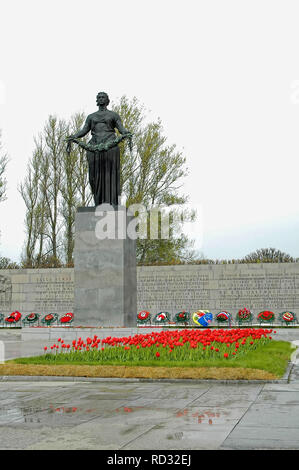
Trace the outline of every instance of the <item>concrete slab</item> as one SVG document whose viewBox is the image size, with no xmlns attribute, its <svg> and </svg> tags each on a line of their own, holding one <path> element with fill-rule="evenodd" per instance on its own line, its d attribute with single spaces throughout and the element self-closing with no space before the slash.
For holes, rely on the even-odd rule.
<svg viewBox="0 0 299 470">
<path fill-rule="evenodd" d="M 37 429 L 30 429 L 30 431 L 24 432 L 24 428 L 20 426 L 0 426 L 0 450 L 20 450 L 30 448 L 29 446 L 33 446 L 47 436 L 50 440 L 50 438 L 55 438 L 57 430 L 50 427 L 46 425 Z M 70 430 L 65 427 L 65 431 L 66 433 Z"/>
<path fill-rule="evenodd" d="M 289 384 L 291 383 L 281 384 L 275 384 L 269 383 L 271 384 L 265 384 L 264 388 L 263 386 L 263 391 L 298 391 L 299 393 L 299 383 L 295 383 Z"/>
<path fill-rule="evenodd" d="M 87 423 L 79 425 L 67 432 L 57 432 L 55 436 L 49 436 L 32 445 L 30 445 L 25 449 L 32 450 L 62 450 L 66 449 L 71 450 L 86 450 L 90 449 L 95 450 L 99 450 L 120 449 L 124 447 L 138 436 L 150 429 L 150 426 L 143 424 L 133 426 L 120 423 L 106 427 L 104 427 L 100 419 L 93 419 L 91 423 Z"/>
<path fill-rule="evenodd" d="M 295 405 L 299 405 L 299 392 L 290 390 L 284 391 L 275 391 L 265 390 L 258 397 L 254 403 L 264 405 L 271 403 L 271 405 L 292 405 L 292 407 Z M 298 420 L 299 422 L 299 415 Z"/>
<path fill-rule="evenodd" d="M 299 428 L 289 426 L 285 427 L 253 426 L 237 426 L 230 434 L 228 438 L 224 442 L 221 448 L 240 449 L 257 449 L 261 450 L 263 449 L 272 450 L 286 449 L 299 450 Z"/>
<path fill-rule="evenodd" d="M 199 450 L 218 449 L 229 434 L 236 423 L 235 421 L 228 424 L 221 424 L 213 427 L 213 429 L 208 425 L 199 428 L 198 426 L 178 425 L 174 422 L 170 423 L 165 423 L 156 426 L 134 440 L 122 447 L 123 450 L 128 450 L 132 449 L 137 450 L 141 449 L 174 450 Z"/>
<path fill-rule="evenodd" d="M 246 414 L 241 420 L 238 426 L 240 430 L 243 426 L 263 427 L 267 426 L 273 428 L 271 427 L 289 428 L 287 427 L 295 428 L 299 428 L 299 406 L 291 406 L 291 414 L 289 406 L 281 405 L 275 405 L 271 404 L 267 405 L 263 405 L 253 404 L 250 408 Z"/>
</svg>

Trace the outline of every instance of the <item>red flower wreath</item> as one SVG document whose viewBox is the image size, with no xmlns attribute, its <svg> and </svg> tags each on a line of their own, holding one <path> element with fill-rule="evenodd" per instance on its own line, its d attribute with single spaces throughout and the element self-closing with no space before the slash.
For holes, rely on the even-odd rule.
<svg viewBox="0 0 299 470">
<path fill-rule="evenodd" d="M 56 313 L 48 313 L 50 314 L 46 314 L 42 320 L 42 323 L 47 325 L 48 326 L 49 326 L 57 320 L 58 316 L 58 314 Z"/>
<path fill-rule="evenodd" d="M 188 323 L 190 320 L 190 313 L 184 310 L 180 312 L 178 312 L 175 316 L 175 322 L 178 323 Z"/>
<path fill-rule="evenodd" d="M 37 313 L 30 313 L 26 315 L 23 321 L 23 323 L 24 325 L 29 324 L 33 324 L 39 320 L 40 315 Z"/>
<path fill-rule="evenodd" d="M 290 322 L 294 321 L 294 314 L 291 312 L 286 312 L 282 313 L 282 319 L 286 322 Z"/>
<path fill-rule="evenodd" d="M 12 313 L 7 317 L 6 316 L 5 321 L 9 323 L 16 323 L 20 320 L 22 315 L 21 314 L 20 312 L 16 311 Z"/>
<path fill-rule="evenodd" d="M 45 321 L 48 322 L 53 320 L 54 318 L 53 314 L 49 314 L 45 316 Z"/>
<path fill-rule="evenodd" d="M 258 319 L 264 321 L 273 321 L 275 317 L 274 312 L 270 311 L 263 311 L 258 314 Z"/>
<path fill-rule="evenodd" d="M 160 312 L 156 314 L 154 318 L 154 323 L 158 323 L 163 324 L 169 321 L 170 319 L 169 313 L 167 312 Z"/>
<path fill-rule="evenodd" d="M 139 312 L 137 317 L 138 317 L 139 320 L 144 321 L 148 319 L 150 314 L 148 311 L 142 311 L 140 312 Z"/>
<path fill-rule="evenodd" d="M 225 311 L 223 311 L 219 312 L 216 316 L 216 320 L 220 322 L 224 322 L 229 321 L 231 316 L 229 312 Z"/>
<path fill-rule="evenodd" d="M 238 319 L 243 320 L 249 320 L 251 318 L 251 314 L 252 315 L 250 310 L 246 308 L 242 308 L 244 309 L 240 309 L 237 316 L 238 316 Z"/>
<path fill-rule="evenodd" d="M 68 323 L 72 321 L 74 317 L 74 314 L 72 313 L 66 313 L 65 315 L 60 318 L 60 323 Z"/>
</svg>

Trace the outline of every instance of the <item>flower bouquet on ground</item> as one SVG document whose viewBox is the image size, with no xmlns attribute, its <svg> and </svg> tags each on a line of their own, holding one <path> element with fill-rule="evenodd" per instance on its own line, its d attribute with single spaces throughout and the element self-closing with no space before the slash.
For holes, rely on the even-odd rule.
<svg viewBox="0 0 299 470">
<path fill-rule="evenodd" d="M 156 314 L 153 321 L 156 324 L 160 324 L 160 325 L 164 324 L 169 323 L 170 319 L 170 314 L 167 312 L 160 312 Z"/>
<path fill-rule="evenodd" d="M 68 313 L 64 314 L 64 315 L 60 317 L 59 322 L 62 324 L 72 323 L 72 322 L 74 318 L 74 314 L 72 313 Z"/>
<path fill-rule="evenodd" d="M 252 321 L 253 317 L 252 313 L 249 309 L 245 308 L 239 310 L 236 317 L 236 321 L 238 322 L 238 325 L 242 325 L 243 323 L 247 323 L 252 324 Z"/>
<path fill-rule="evenodd" d="M 293 324 L 294 325 L 299 322 L 298 321 L 295 313 L 288 311 L 286 311 L 279 314 L 279 319 L 282 325 L 283 324 L 289 326 Z"/>
<path fill-rule="evenodd" d="M 189 323 L 190 319 L 190 313 L 185 311 L 182 311 L 175 314 L 174 320 L 176 324 L 181 324 L 183 323 L 185 325 Z"/>
<path fill-rule="evenodd" d="M 14 324 L 14 325 L 18 323 L 21 319 L 22 316 L 20 312 L 16 311 L 12 313 L 7 317 L 5 318 L 5 322 L 9 324 L 10 326 Z"/>
<path fill-rule="evenodd" d="M 264 323 L 268 323 L 272 324 L 275 319 L 275 315 L 274 312 L 270 311 L 263 311 L 259 313 L 257 318 L 259 322 L 259 324 Z"/>
<path fill-rule="evenodd" d="M 29 313 L 31 314 L 27 314 L 23 320 L 23 325 L 32 325 L 37 322 L 39 321 L 40 315 L 41 314 L 35 313 Z"/>
<path fill-rule="evenodd" d="M 151 316 L 149 311 L 147 311 L 143 310 L 137 314 L 137 325 L 139 325 L 146 324 L 151 322 Z"/>
<path fill-rule="evenodd" d="M 192 318 L 193 322 L 197 325 L 203 327 L 209 327 L 213 319 L 213 317 L 212 313 L 208 310 L 198 310 L 198 311 L 193 313 Z"/>
<path fill-rule="evenodd" d="M 229 312 L 225 311 L 220 311 L 216 316 L 216 320 L 218 325 L 229 324 L 227 325 L 231 326 L 231 315 Z"/>
<path fill-rule="evenodd" d="M 41 321 L 43 325 L 49 326 L 53 325 L 58 319 L 58 314 L 56 313 L 49 313 L 44 316 Z"/>
</svg>

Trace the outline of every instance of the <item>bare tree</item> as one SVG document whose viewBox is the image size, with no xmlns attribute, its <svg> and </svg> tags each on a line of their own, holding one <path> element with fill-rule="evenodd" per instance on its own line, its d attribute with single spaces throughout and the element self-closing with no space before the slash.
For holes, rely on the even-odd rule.
<svg viewBox="0 0 299 470">
<path fill-rule="evenodd" d="M 39 267 L 43 265 L 44 253 L 44 248 L 46 244 L 49 230 L 49 211 L 47 201 L 47 190 L 49 182 L 49 159 L 45 157 L 45 154 L 42 141 L 42 137 L 40 143 L 41 148 L 39 164 L 40 165 L 39 178 L 39 191 L 37 204 L 35 209 L 35 213 L 36 221 L 38 229 L 38 238 L 36 258 L 36 266 Z"/>
<path fill-rule="evenodd" d="M 6 201 L 7 197 L 6 193 L 7 189 L 7 184 L 6 173 L 7 165 L 9 160 L 7 155 L 4 151 L 2 146 L 1 137 L 1 129 L 0 132 L 0 202 Z M 2 258 L 0 256 L 0 262 Z"/>
<path fill-rule="evenodd" d="M 59 216 L 61 187 L 63 179 L 63 156 L 65 149 L 65 138 L 67 134 L 67 123 L 63 120 L 59 120 L 54 116 L 49 116 L 48 120 L 44 128 L 45 154 L 43 171 L 46 173 L 47 187 L 43 181 L 41 188 L 45 198 L 47 221 L 47 230 L 46 234 L 47 240 L 47 253 L 51 253 L 54 267 L 61 264 L 59 258 L 59 249 L 62 245 L 61 240 L 61 230 L 63 226 Z"/>
<path fill-rule="evenodd" d="M 41 133 L 38 138 L 34 140 L 35 146 L 32 157 L 29 161 L 27 167 L 27 173 L 25 177 L 24 182 L 19 185 L 18 189 L 22 197 L 26 207 L 25 225 L 26 237 L 24 252 L 22 256 L 22 263 L 23 267 L 39 267 L 42 260 L 44 244 L 47 233 L 46 229 L 48 216 L 45 193 L 48 185 L 48 160 L 45 153 L 45 145 Z"/>
<path fill-rule="evenodd" d="M 19 185 L 18 189 L 22 197 L 26 207 L 25 226 L 26 235 L 25 250 L 23 261 L 24 267 L 33 267 L 34 263 L 34 258 L 36 243 L 39 235 L 38 228 L 35 216 L 38 197 L 39 168 L 38 165 L 38 151 L 35 149 L 32 160 L 27 164 L 27 174 L 23 183 Z"/>
<path fill-rule="evenodd" d="M 78 205 L 78 182 L 76 172 L 78 161 L 78 152 L 73 147 L 70 153 L 63 151 L 63 175 L 61 189 L 61 193 L 62 197 L 60 211 L 64 224 L 64 252 L 67 265 L 69 266 L 73 264 L 74 234 L 74 226 L 76 209 Z"/>
<path fill-rule="evenodd" d="M 6 200 L 7 180 L 5 174 L 8 162 L 8 157 L 6 153 L 4 153 L 1 140 L 1 130 L 0 133 L 0 202 Z"/>
<path fill-rule="evenodd" d="M 92 199 L 92 194 L 90 188 L 88 176 L 88 164 L 86 156 L 86 151 L 82 148 L 78 146 L 72 146 L 72 152 L 77 155 L 75 168 L 74 169 L 74 180 L 76 180 L 77 191 L 78 195 L 78 205 L 82 207 L 88 206 Z M 75 134 L 82 128 L 84 124 L 87 116 L 83 113 L 78 112 L 71 117 L 69 125 L 71 134 Z M 82 140 L 86 142 L 88 141 L 88 137 L 84 137 Z"/>
</svg>

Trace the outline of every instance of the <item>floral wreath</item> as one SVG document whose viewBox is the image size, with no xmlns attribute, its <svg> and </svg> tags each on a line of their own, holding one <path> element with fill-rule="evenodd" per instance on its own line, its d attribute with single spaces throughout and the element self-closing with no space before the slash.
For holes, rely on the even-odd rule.
<svg viewBox="0 0 299 470">
<path fill-rule="evenodd" d="M 293 322 L 295 319 L 295 315 L 294 313 L 289 311 L 284 311 L 286 312 L 283 312 L 279 315 L 281 319 L 282 320 L 288 323 L 291 322 Z"/>
<path fill-rule="evenodd" d="M 275 316 L 274 312 L 270 311 L 263 311 L 258 314 L 258 319 L 267 322 L 272 322 L 274 320 Z"/>
<path fill-rule="evenodd" d="M 193 322 L 199 326 L 209 326 L 209 324 L 212 321 L 213 317 L 212 313 L 208 310 L 198 310 L 192 314 L 192 318 Z"/>
<path fill-rule="evenodd" d="M 43 317 L 42 322 L 48 326 L 49 326 L 56 321 L 57 321 L 58 315 L 57 313 L 49 313 L 51 314 L 47 314 Z"/>
<path fill-rule="evenodd" d="M 72 136 L 70 136 L 66 139 L 68 143 L 67 148 L 67 152 L 70 153 L 71 149 L 71 143 L 73 142 L 75 143 L 87 151 L 93 152 L 102 151 L 106 151 L 113 147 L 117 145 L 125 139 L 128 139 L 129 147 L 131 151 L 132 149 L 132 138 L 133 134 L 129 132 L 128 133 L 117 136 L 114 140 L 102 143 L 96 144 L 86 143 L 76 138 L 72 138 Z"/>
<path fill-rule="evenodd" d="M 65 314 L 59 319 L 60 323 L 70 323 L 72 322 L 74 318 L 74 314 L 70 312 Z"/>
<path fill-rule="evenodd" d="M 251 320 L 252 316 L 252 314 L 250 310 L 246 308 L 245 308 L 238 310 L 237 316 L 238 320 L 244 321 L 249 320 Z"/>
<path fill-rule="evenodd" d="M 219 322 L 225 322 L 230 321 L 231 318 L 231 314 L 229 312 L 225 311 L 223 311 L 219 312 L 216 316 L 216 320 Z"/>
<path fill-rule="evenodd" d="M 175 318 L 175 322 L 178 323 L 188 323 L 190 320 L 190 313 L 186 311 L 182 311 L 177 313 L 176 312 Z"/>
<path fill-rule="evenodd" d="M 146 323 L 150 321 L 151 316 L 149 311 L 142 310 L 144 311 L 139 312 L 137 316 L 137 323 Z"/>
<path fill-rule="evenodd" d="M 169 322 L 170 320 L 170 316 L 168 312 L 160 312 L 155 315 L 154 320 L 155 323 L 159 323 L 163 324 Z"/>
<path fill-rule="evenodd" d="M 39 314 L 35 313 L 31 313 L 26 315 L 23 321 L 24 323 L 28 322 L 29 323 L 33 323 L 37 321 L 38 321 L 38 320 L 40 316 Z"/>
<path fill-rule="evenodd" d="M 7 317 L 6 316 L 5 321 L 8 323 L 16 323 L 20 320 L 22 316 L 20 312 L 16 311 L 12 313 Z"/>
</svg>

